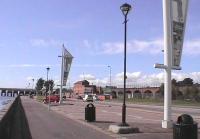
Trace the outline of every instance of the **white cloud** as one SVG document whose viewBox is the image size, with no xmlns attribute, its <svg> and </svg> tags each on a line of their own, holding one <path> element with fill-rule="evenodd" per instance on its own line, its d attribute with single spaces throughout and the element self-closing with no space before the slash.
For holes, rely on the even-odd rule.
<svg viewBox="0 0 200 139">
<path fill-rule="evenodd" d="M 200 39 L 196 39 L 194 40 L 186 41 L 184 44 L 183 48 L 183 52 L 186 54 L 191 55 L 200 55 Z"/>
<path fill-rule="evenodd" d="M 83 40 L 83 46 L 87 48 L 91 48 L 92 46 L 89 42 L 88 40 Z"/>
<path fill-rule="evenodd" d="M 53 47 L 51 46 L 55 47 L 59 47 L 62 46 L 63 43 L 67 44 L 66 43 L 66 41 L 57 40 L 49 39 L 44 40 L 46 39 L 32 39 L 31 41 L 30 39 L 30 43 L 32 46 L 41 47 Z"/>
<path fill-rule="evenodd" d="M 41 67 L 57 67 L 61 65 L 57 64 L 55 65 L 45 64 L 39 64 L 41 65 L 33 64 L 13 64 L 9 65 L 0 65 L 0 67 L 5 68 L 28 68 Z"/>
<path fill-rule="evenodd" d="M 138 87 L 155 86 L 160 86 L 164 81 L 164 74 L 163 72 L 151 74 L 145 74 L 141 72 L 133 72 L 131 73 L 127 72 L 127 87 Z M 200 72 L 185 73 L 177 72 L 176 73 L 172 73 L 172 78 L 176 79 L 177 81 L 181 81 L 185 78 L 192 78 L 195 84 L 196 82 L 200 83 Z M 84 74 L 80 75 L 80 80 L 84 80 L 82 79 L 88 80 L 92 85 L 92 83 L 97 85 L 98 86 L 105 86 L 110 84 L 109 78 L 97 79 L 94 75 L 88 74 L 82 75 Z M 124 75 L 123 72 L 121 73 L 117 73 L 116 75 L 112 76 L 112 85 L 114 86 L 123 87 L 123 79 Z"/>
<path fill-rule="evenodd" d="M 28 81 L 33 81 L 34 77 L 30 76 L 29 76 L 25 79 Z"/>
<path fill-rule="evenodd" d="M 96 68 L 101 67 L 107 67 L 107 65 L 101 64 L 76 64 L 72 66 L 75 67 L 98 67 Z"/>
<path fill-rule="evenodd" d="M 90 80 L 95 80 L 95 76 L 94 76 L 90 74 L 82 74 L 79 76 L 81 78 L 79 79 L 86 80 L 92 81 Z"/>
<path fill-rule="evenodd" d="M 162 53 L 163 47 L 163 39 L 156 39 L 152 40 L 133 40 L 127 41 L 127 53 L 137 53 L 154 54 L 158 54 Z M 122 42 L 106 42 L 101 44 L 93 43 L 89 42 L 88 40 L 84 40 L 83 43 L 84 47 L 88 49 L 90 51 L 94 51 L 91 53 L 100 54 L 106 54 L 110 55 L 123 53 L 124 51 L 124 43 Z M 200 55 L 200 39 L 196 39 L 192 40 L 188 40 L 184 41 L 183 48 L 183 53 L 187 55 Z"/>
<path fill-rule="evenodd" d="M 130 53 L 149 53 L 154 54 L 161 53 L 162 48 L 163 44 L 163 41 L 161 39 L 157 39 L 157 40 L 148 41 L 140 40 L 132 40 L 127 42 L 127 52 Z M 103 53 L 108 54 L 116 54 L 123 53 L 124 49 L 124 43 L 118 42 L 119 43 L 113 42 L 115 43 L 109 42 L 108 43 L 104 43 L 102 44 L 103 52 Z"/>
</svg>

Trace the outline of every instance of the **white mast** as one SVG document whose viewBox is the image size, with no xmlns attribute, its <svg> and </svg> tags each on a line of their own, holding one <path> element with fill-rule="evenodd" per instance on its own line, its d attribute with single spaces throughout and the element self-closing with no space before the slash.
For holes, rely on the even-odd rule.
<svg viewBox="0 0 200 139">
<path fill-rule="evenodd" d="M 61 76 L 60 89 L 60 99 L 59 104 L 62 104 L 62 93 L 63 79 L 63 75 L 64 71 L 63 73 L 64 69 L 63 71 L 64 66 L 63 68 L 64 63 L 63 65 L 64 59 L 64 45 L 63 43 L 62 49 L 62 53 L 61 60 L 62 58 L 61 63 Z"/>
</svg>

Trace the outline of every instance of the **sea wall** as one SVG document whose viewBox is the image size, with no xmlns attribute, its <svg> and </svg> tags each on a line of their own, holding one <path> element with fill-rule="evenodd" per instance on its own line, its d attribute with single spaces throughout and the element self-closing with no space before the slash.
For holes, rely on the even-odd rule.
<svg viewBox="0 0 200 139">
<path fill-rule="evenodd" d="M 0 139 L 32 139 L 29 128 L 25 112 L 24 113 L 23 105 L 22 107 L 20 96 L 17 97 L 5 107 L 1 110 L 0 111 Z"/>
</svg>

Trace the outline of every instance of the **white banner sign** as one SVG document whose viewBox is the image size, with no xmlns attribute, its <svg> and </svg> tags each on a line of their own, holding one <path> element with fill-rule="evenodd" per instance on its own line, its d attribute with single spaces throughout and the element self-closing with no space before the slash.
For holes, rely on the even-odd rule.
<svg viewBox="0 0 200 139">
<path fill-rule="evenodd" d="M 179 67 L 180 65 L 182 52 L 183 46 L 184 36 L 186 21 L 188 5 L 188 0 L 172 0 L 172 7 L 173 23 L 173 41 L 172 48 L 173 46 L 172 53 L 173 51 L 172 58 L 172 66 L 176 66 Z"/>
<path fill-rule="evenodd" d="M 66 49 L 67 48 L 63 47 L 63 68 L 62 66 L 63 70 L 63 84 L 61 85 L 66 86 L 66 84 L 68 77 L 71 65 L 73 57 Z"/>
</svg>

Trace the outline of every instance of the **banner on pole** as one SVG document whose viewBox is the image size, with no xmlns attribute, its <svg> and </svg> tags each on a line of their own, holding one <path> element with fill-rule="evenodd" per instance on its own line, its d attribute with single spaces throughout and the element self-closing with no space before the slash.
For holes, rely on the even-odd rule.
<svg viewBox="0 0 200 139">
<path fill-rule="evenodd" d="M 186 22 L 187 13 L 188 5 L 188 0 L 172 0 L 172 13 L 173 19 L 172 23 L 173 27 L 172 29 L 173 37 L 172 42 L 173 40 L 172 47 L 172 66 L 180 67 L 181 58 L 183 46 L 184 37 Z"/>
<path fill-rule="evenodd" d="M 63 84 L 61 85 L 66 86 L 66 84 L 68 77 L 71 65 L 73 57 L 66 49 L 63 45 L 63 68 L 62 66 L 63 70 Z"/>
</svg>

